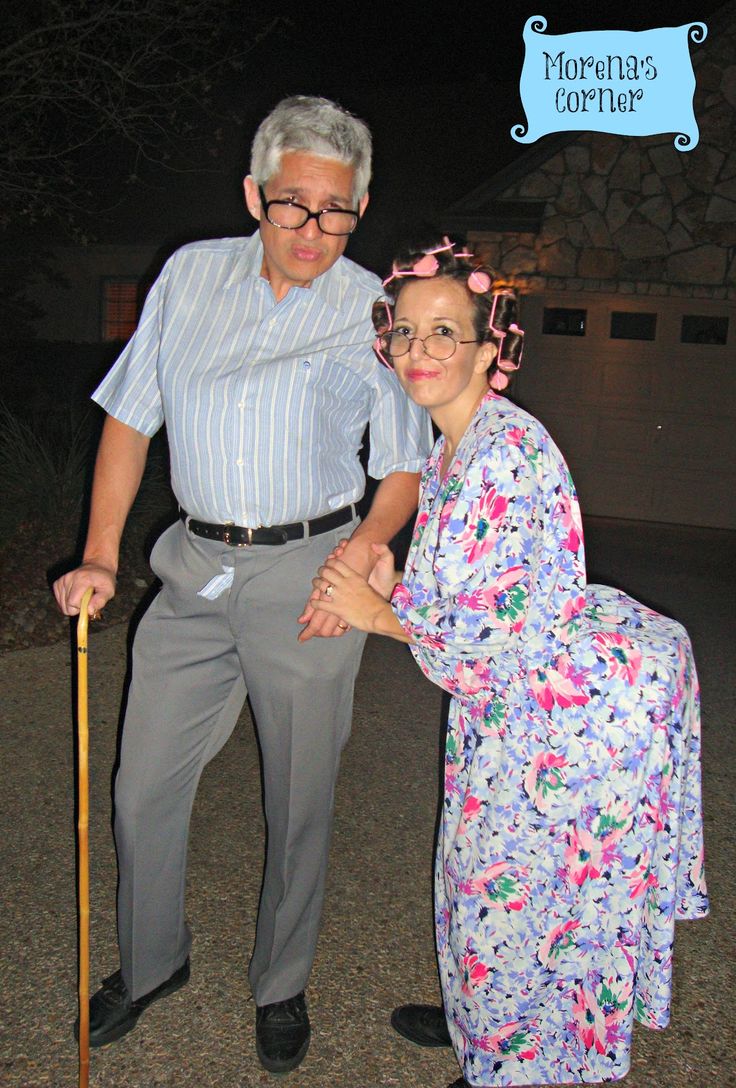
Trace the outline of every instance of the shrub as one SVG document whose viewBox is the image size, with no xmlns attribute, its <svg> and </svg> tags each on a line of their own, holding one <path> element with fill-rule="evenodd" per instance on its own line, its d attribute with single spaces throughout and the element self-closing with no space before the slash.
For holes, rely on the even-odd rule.
<svg viewBox="0 0 736 1088">
<path fill-rule="evenodd" d="M 22 522 L 43 523 L 46 528 L 61 535 L 74 534 L 86 513 L 99 428 L 100 413 L 93 409 L 75 410 L 73 405 L 58 413 L 46 413 L 33 420 L 25 419 L 0 402 L 0 477 L 4 499 L 0 509 L 0 529 L 4 539 Z M 165 438 L 162 434 L 152 442 L 145 473 L 132 513 L 135 521 L 152 523 L 175 509 L 169 485 L 168 461 Z"/>
<path fill-rule="evenodd" d="M 4 498 L 0 515 L 5 533 L 24 520 L 43 520 L 52 527 L 60 522 L 78 521 L 81 514 L 88 481 L 91 451 L 95 428 L 89 410 L 76 420 L 72 412 L 35 423 L 23 419 L 0 403 L 0 473 Z"/>
</svg>

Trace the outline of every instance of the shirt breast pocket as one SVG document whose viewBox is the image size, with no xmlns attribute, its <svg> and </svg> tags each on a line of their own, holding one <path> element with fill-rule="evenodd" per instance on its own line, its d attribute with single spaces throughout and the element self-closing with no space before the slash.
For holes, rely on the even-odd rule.
<svg viewBox="0 0 736 1088">
<path fill-rule="evenodd" d="M 297 371 L 309 387 L 317 410 L 328 410 L 363 420 L 363 425 L 367 423 L 370 413 L 371 395 L 370 388 L 361 375 L 334 354 L 326 352 L 311 352 L 299 356 L 296 361 Z"/>
</svg>

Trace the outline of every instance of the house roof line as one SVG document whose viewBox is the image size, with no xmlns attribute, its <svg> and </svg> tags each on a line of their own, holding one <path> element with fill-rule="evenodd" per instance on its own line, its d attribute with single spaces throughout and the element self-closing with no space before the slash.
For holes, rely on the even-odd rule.
<svg viewBox="0 0 736 1088">
<path fill-rule="evenodd" d="M 446 215 L 451 216 L 473 214 L 477 212 L 506 189 L 535 169 L 580 136 L 580 132 L 563 132 L 543 137 L 510 163 L 446 209 Z M 537 197 L 533 202 L 539 202 Z"/>
<path fill-rule="evenodd" d="M 497 206 L 493 208 L 483 207 L 492 203 L 497 196 L 559 152 L 592 130 L 584 130 L 553 133 L 543 137 L 488 179 L 446 208 L 444 218 L 449 222 L 464 216 L 483 217 L 484 212 L 494 218 L 497 214 Z M 736 12 L 736 0 L 728 0 L 709 16 L 702 19 L 695 17 L 687 22 L 705 22 L 708 28 L 708 36 L 712 39 L 730 22 Z M 707 59 L 707 49 L 692 53 L 693 66 L 696 70 Z M 507 230 L 516 229 L 506 226 Z"/>
</svg>

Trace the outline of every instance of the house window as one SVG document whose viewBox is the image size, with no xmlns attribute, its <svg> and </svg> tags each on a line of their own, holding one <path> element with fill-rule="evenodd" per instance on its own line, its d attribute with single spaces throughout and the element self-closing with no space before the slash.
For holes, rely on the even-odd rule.
<svg viewBox="0 0 736 1088">
<path fill-rule="evenodd" d="M 656 336 L 657 314 L 653 313 L 630 311 L 618 312 L 611 312 L 610 339 L 644 340 L 654 341 Z"/>
<path fill-rule="evenodd" d="M 128 340 L 135 330 L 138 322 L 139 310 L 140 285 L 137 279 L 104 279 L 102 286 L 102 337 L 104 341 Z"/>
<path fill-rule="evenodd" d="M 542 333 L 549 335 L 574 336 L 585 336 L 585 331 L 587 315 L 586 309 L 551 308 L 545 307 L 543 314 Z"/>
<path fill-rule="evenodd" d="M 681 343 L 719 345 L 727 345 L 729 318 L 724 316 L 714 317 L 702 315 L 686 315 L 682 317 L 681 336 Z"/>
</svg>

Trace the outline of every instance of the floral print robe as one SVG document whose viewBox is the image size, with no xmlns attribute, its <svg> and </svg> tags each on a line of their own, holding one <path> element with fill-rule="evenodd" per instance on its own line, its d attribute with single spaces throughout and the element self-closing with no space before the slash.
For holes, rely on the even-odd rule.
<svg viewBox="0 0 736 1088">
<path fill-rule="evenodd" d="M 443 480 L 440 476 L 441 438 L 424 469 L 419 513 L 403 582 L 395 589 L 391 604 L 414 644 L 411 651 L 427 676 L 452 694 L 445 763 L 445 796 L 435 875 L 436 935 L 444 1002 L 454 1047 L 468 1083 L 483 1086 L 601 1082 L 627 1074 L 633 1019 L 659 1029 L 668 1025 L 675 920 L 706 915 L 700 799 L 698 688 L 689 639 L 683 627 L 611 588 L 586 584 L 580 513 L 567 465 L 539 421 L 491 391 L 480 405 Z"/>
</svg>

